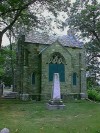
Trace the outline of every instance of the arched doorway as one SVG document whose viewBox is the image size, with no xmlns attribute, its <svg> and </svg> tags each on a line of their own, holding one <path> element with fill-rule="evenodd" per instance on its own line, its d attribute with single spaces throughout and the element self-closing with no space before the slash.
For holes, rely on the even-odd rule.
<svg viewBox="0 0 100 133">
<path fill-rule="evenodd" d="M 54 73 L 59 73 L 60 81 L 61 82 L 65 82 L 65 70 L 64 61 L 65 63 L 63 56 L 59 53 L 55 53 L 50 57 L 49 62 L 49 81 L 53 81 L 53 77 Z"/>
</svg>

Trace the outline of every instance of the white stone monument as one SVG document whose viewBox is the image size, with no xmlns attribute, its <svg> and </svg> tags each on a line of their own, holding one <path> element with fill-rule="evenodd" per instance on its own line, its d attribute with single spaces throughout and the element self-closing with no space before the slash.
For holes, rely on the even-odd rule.
<svg viewBox="0 0 100 133">
<path fill-rule="evenodd" d="M 65 106 L 62 101 L 61 99 L 60 86 L 59 73 L 54 73 L 53 80 L 52 93 L 51 100 L 49 100 L 48 104 L 47 102 L 47 107 L 49 110 L 58 109 L 63 109 Z"/>
<path fill-rule="evenodd" d="M 52 92 L 52 99 L 55 100 L 61 99 L 60 88 L 60 82 L 59 77 L 59 73 L 54 73 L 53 81 Z"/>
</svg>

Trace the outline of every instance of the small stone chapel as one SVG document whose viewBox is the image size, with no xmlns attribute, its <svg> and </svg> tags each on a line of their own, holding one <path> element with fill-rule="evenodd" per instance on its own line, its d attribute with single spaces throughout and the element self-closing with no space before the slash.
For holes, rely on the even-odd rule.
<svg viewBox="0 0 100 133">
<path fill-rule="evenodd" d="M 62 99 L 68 97 L 76 98 L 80 96 L 86 97 L 86 79 L 85 58 L 85 49 L 83 43 L 78 41 L 74 34 L 73 33 L 69 31 L 67 35 L 59 36 L 51 36 L 34 32 L 30 32 L 27 36 L 24 35 L 20 37 L 18 41 L 17 56 L 17 65 L 16 70 L 17 68 L 16 79 L 16 85 L 17 91 L 21 94 L 26 93 L 30 95 L 33 99 L 49 99 L 51 98 L 51 94 L 53 81 L 53 77 L 54 73 L 59 73 L 60 82 L 61 94 Z"/>
</svg>

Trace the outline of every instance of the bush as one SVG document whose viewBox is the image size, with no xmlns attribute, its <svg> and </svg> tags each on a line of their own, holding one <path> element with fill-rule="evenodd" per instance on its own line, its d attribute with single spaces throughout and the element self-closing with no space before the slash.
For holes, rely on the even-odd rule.
<svg viewBox="0 0 100 133">
<path fill-rule="evenodd" d="M 95 89 L 97 92 L 100 92 L 100 86 L 96 86 Z"/>
<path fill-rule="evenodd" d="M 96 98 L 98 94 L 96 90 L 92 89 L 90 90 L 88 90 L 88 98 L 92 100 L 96 100 Z"/>
<path fill-rule="evenodd" d="M 89 89 L 88 92 L 88 98 L 95 101 L 100 101 L 100 93 L 97 93 L 99 92 L 93 89 Z"/>
<path fill-rule="evenodd" d="M 98 94 L 96 98 L 97 99 L 95 100 L 100 102 L 100 94 Z"/>
</svg>

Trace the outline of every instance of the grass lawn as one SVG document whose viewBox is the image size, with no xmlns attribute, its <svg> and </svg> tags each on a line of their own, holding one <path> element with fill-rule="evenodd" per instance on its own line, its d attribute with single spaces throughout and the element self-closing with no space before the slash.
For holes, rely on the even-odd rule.
<svg viewBox="0 0 100 133">
<path fill-rule="evenodd" d="M 100 133 L 100 104 L 97 104 L 85 101 L 81 101 L 71 102 L 65 103 L 66 106 L 64 110 L 53 110 L 51 111 L 46 109 L 46 107 L 45 103 L 41 102 L 22 102 L 14 100 L 0 100 L 0 130 L 5 127 L 9 128 L 11 132 L 12 133 Z"/>
</svg>

